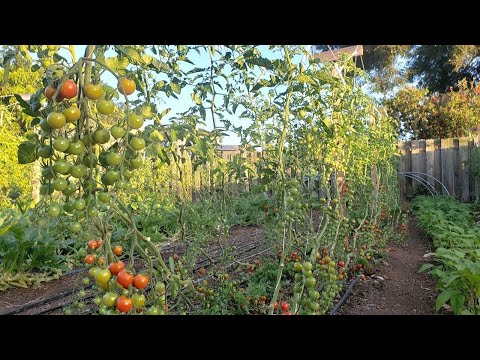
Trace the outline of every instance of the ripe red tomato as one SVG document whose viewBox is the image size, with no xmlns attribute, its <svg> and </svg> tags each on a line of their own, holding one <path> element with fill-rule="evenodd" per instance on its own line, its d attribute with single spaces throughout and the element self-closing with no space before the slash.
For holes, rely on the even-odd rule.
<svg viewBox="0 0 480 360">
<path fill-rule="evenodd" d="M 78 89 L 76 84 L 73 80 L 67 79 L 69 80 L 66 80 L 61 89 L 59 93 L 59 94 L 65 98 L 70 99 L 76 96 L 78 91 Z"/>
<path fill-rule="evenodd" d="M 92 254 L 88 254 L 85 258 L 85 260 L 84 258 L 85 263 L 89 264 L 93 264 L 93 263 L 95 260 L 95 256 Z"/>
<path fill-rule="evenodd" d="M 129 311 L 132 307 L 133 306 L 132 299 L 126 297 L 122 295 L 117 299 L 116 304 L 116 309 L 121 312 L 125 313 Z"/>
<path fill-rule="evenodd" d="M 48 100 L 51 100 L 56 90 L 56 88 L 50 85 L 45 88 L 45 95 Z M 63 101 L 64 97 L 59 93 L 57 94 L 56 101 L 56 102 L 60 102 Z"/>
<path fill-rule="evenodd" d="M 361 247 L 362 250 L 366 250 L 367 248 L 365 244 L 364 243 Z"/>
<path fill-rule="evenodd" d="M 127 78 L 121 78 L 118 83 L 118 88 L 119 92 L 126 95 L 130 95 L 131 94 L 135 91 L 136 85 L 134 81 Z"/>
<path fill-rule="evenodd" d="M 285 312 L 289 311 L 289 304 L 285 301 L 284 300 L 281 304 L 281 309 L 284 313 Z"/>
<path fill-rule="evenodd" d="M 278 308 L 278 302 L 275 302 L 273 305 L 274 310 L 277 310 Z"/>
<path fill-rule="evenodd" d="M 125 269 L 125 264 L 121 261 L 110 263 L 109 270 L 112 274 L 113 275 L 118 275 L 121 271 Z"/>
<path fill-rule="evenodd" d="M 126 271 L 125 269 L 124 269 L 120 271 L 117 276 L 117 281 L 120 285 L 126 289 L 133 283 L 134 279 L 134 275 L 127 272 Z"/>
<path fill-rule="evenodd" d="M 345 262 L 343 261 L 339 261 L 338 264 L 339 267 L 344 267 L 345 266 Z"/>
<path fill-rule="evenodd" d="M 89 249 L 93 249 L 93 250 L 99 247 L 98 246 L 98 245 L 96 240 L 91 240 L 87 243 L 89 244 L 87 245 Z"/>
<path fill-rule="evenodd" d="M 148 280 L 149 282 L 148 276 L 140 274 L 137 274 L 134 278 L 133 282 L 133 286 L 137 288 L 138 289 L 145 289 L 148 284 Z"/>
<path fill-rule="evenodd" d="M 176 261 L 179 259 L 179 256 L 176 254 L 173 255 L 173 260 Z"/>
<path fill-rule="evenodd" d="M 283 312 L 282 315 L 291 315 L 291 312 L 289 311 L 285 312 Z"/>
<path fill-rule="evenodd" d="M 119 256 L 123 253 L 123 249 L 122 246 L 119 245 L 115 246 L 115 247 L 113 251 L 115 255 Z"/>
<path fill-rule="evenodd" d="M 203 267 L 198 270 L 198 271 L 200 275 L 205 275 L 206 273 L 206 269 Z"/>
</svg>

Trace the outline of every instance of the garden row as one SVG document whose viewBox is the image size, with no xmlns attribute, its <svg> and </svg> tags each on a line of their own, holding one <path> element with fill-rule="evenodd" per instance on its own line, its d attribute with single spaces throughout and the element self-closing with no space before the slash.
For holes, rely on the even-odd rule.
<svg viewBox="0 0 480 360">
<path fill-rule="evenodd" d="M 480 314 L 480 229 L 476 223 L 474 205 L 460 202 L 454 198 L 443 196 L 428 197 L 420 196 L 413 201 L 413 208 L 420 225 L 431 238 L 436 249 L 434 262 L 426 264 L 421 268 L 422 272 L 428 270 L 438 281 L 437 288 L 440 292 L 437 298 L 436 305 L 437 311 L 448 302 L 455 314 Z"/>
<path fill-rule="evenodd" d="M 92 282 L 97 313 L 247 313 L 326 314 L 351 277 L 369 275 L 402 218 L 397 191 L 395 121 L 377 108 L 374 101 L 360 89 L 363 73 L 349 60 L 340 60 L 345 75 L 334 75 L 333 66 L 311 58 L 302 46 L 272 46 L 265 50 L 255 46 L 88 46 L 85 55 L 78 59 L 70 46 L 71 61 L 60 55 L 60 48 L 51 45 L 26 47 L 16 55 L 35 52 L 40 62 L 30 68 L 41 75 L 42 84 L 28 102 L 18 100 L 24 112 L 30 116 L 28 133 L 18 149 L 19 162 L 40 164 L 40 201 L 2 228 L 10 243 L 43 244 L 41 252 L 31 245 L 30 262 L 15 255 L 27 253 L 16 245 L 9 246 L 12 256 L 4 256 L 4 276 L 13 276 L 15 271 L 60 266 L 73 267 L 83 259 L 90 276 L 82 281 Z M 227 236 L 233 224 L 261 224 L 273 257 L 263 259 L 263 267 L 237 259 L 229 247 L 221 248 L 221 260 L 209 272 L 212 277 L 200 286 L 193 281 L 197 259 L 207 255 L 207 246 L 219 236 Z M 241 155 L 225 160 L 216 152 L 225 130 L 237 131 L 243 153 L 260 146 L 263 155 L 254 162 Z M 232 261 L 248 272 L 261 268 L 256 275 L 265 283 L 256 293 L 265 308 L 250 312 L 247 288 L 258 282 L 249 279 L 246 289 L 243 279 L 226 271 Z M 193 200 L 187 183 L 191 172 L 208 165 L 214 181 Z M 171 109 L 161 109 L 156 99 L 176 98 L 183 92 L 190 94 L 191 106 L 184 111 L 176 109 L 166 125 L 161 120 Z M 163 242 L 178 243 L 186 249 L 183 257 L 162 256 Z M 210 60 L 205 68 L 191 62 L 196 53 Z M 102 81 L 108 72 L 118 81 L 113 87 Z M 248 126 L 233 126 L 232 116 L 245 120 Z M 200 129 L 209 120 L 214 125 L 211 133 Z M 306 185 L 305 177 L 317 183 L 316 189 Z M 168 165 L 174 164 L 175 172 L 164 173 Z M 83 301 L 77 301 L 77 311 L 83 310 Z M 134 265 L 140 261 L 146 266 L 140 270 Z M 174 190 L 166 184 L 179 184 Z M 114 50 L 115 57 L 105 57 Z"/>
</svg>

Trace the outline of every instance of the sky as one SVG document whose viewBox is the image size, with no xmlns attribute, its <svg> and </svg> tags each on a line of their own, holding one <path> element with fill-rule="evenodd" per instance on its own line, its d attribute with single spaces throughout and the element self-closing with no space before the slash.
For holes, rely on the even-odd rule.
<svg viewBox="0 0 480 360">
<path fill-rule="evenodd" d="M 168 123 L 170 118 L 179 112 L 187 110 L 193 103 L 191 97 L 191 87 L 184 87 L 177 99 L 171 97 L 163 96 L 160 102 L 156 103 L 158 112 L 160 112 L 167 108 L 173 109 L 162 119 L 162 123 Z M 207 67 L 211 64 L 208 54 L 203 52 L 201 55 L 194 51 L 189 52 L 189 59 L 195 64 L 193 65 L 183 62 L 181 63 L 182 69 L 189 70 L 195 67 Z M 240 126 L 247 127 L 251 124 L 245 119 L 241 119 L 237 116 L 224 112 L 225 118 L 232 122 L 233 125 L 237 127 Z M 240 144 L 240 139 L 234 132 L 226 132 L 229 134 L 224 139 L 223 144 L 234 145 Z M 102 73 L 102 82 L 116 88 L 116 80 L 114 76 L 108 72 Z M 271 58 L 278 58 L 278 55 L 268 49 L 268 45 L 258 47 L 261 52 L 263 57 Z M 206 111 L 206 126 L 201 126 L 209 130 L 213 130 L 213 123 L 209 111 Z M 75 49 L 77 58 L 83 56 L 87 45 L 75 45 Z M 70 53 L 65 49 L 61 49 L 59 54 L 70 60 Z M 105 53 L 105 57 L 111 57 L 116 55 L 112 49 Z M 220 106 L 223 102 L 223 97 L 219 96 L 217 105 Z M 240 106 L 235 113 L 238 115 L 243 111 Z M 161 77 L 156 76 L 155 80 L 161 80 Z M 135 93 L 130 99 L 135 100 Z M 219 126 L 217 121 L 217 127 Z"/>
</svg>

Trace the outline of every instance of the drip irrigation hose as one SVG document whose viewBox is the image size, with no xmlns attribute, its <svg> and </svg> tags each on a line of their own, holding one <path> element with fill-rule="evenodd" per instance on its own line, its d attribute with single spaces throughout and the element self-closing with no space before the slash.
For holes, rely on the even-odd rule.
<svg viewBox="0 0 480 360">
<path fill-rule="evenodd" d="M 61 298 L 69 295 L 74 292 L 91 288 L 94 285 L 92 284 L 86 286 L 68 290 L 47 298 L 37 302 L 26 304 L 28 305 L 21 306 L 9 312 L 2 314 L 5 315 L 13 315 L 27 310 L 31 308 L 40 306 L 45 304 L 51 301 L 54 301 Z"/>
<path fill-rule="evenodd" d="M 35 307 L 39 307 L 49 302 L 54 301 L 67 296 L 76 291 L 84 289 L 85 290 L 91 288 L 93 284 L 87 286 L 65 291 L 37 302 L 27 304 L 9 312 L 2 314 L 5 315 L 13 315 L 27 310 Z M 45 314 L 70 304 L 73 302 L 68 302 L 68 303 L 51 308 L 37 313 L 37 315 Z M 248 247 L 248 245 L 241 247 L 242 251 L 237 254 L 238 255 L 251 251 L 259 246 L 260 242 L 258 242 L 244 251 L 242 248 Z M 78 269 L 66 273 L 62 276 L 65 276 L 86 271 L 85 269 Z M 270 249 L 265 249 L 260 252 L 239 260 L 242 261 L 260 254 Z M 209 274 L 208 276 L 195 280 L 196 283 L 200 282 L 207 278 L 214 276 Z M 93 296 L 89 296 L 83 299 L 85 300 L 95 297 Z M 232 263 L 225 268 L 228 268 L 232 266 L 236 263 Z M 201 266 L 197 265 L 195 269 L 198 270 Z M 221 261 L 217 259 L 214 263 L 215 264 Z M 147 288 L 146 290 L 147 294 L 151 288 Z M 206 260 L 202 260 L 196 263 L 198 264 Z"/>
<path fill-rule="evenodd" d="M 335 314 L 340 308 L 346 300 L 355 285 L 360 279 L 358 276 L 356 279 L 352 281 L 347 289 L 344 294 L 335 306 L 330 312 L 329 315 L 335 315 Z"/>
</svg>

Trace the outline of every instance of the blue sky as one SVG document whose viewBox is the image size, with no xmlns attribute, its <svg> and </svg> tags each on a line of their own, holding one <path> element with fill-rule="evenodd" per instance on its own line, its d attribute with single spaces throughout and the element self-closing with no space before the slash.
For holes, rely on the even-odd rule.
<svg viewBox="0 0 480 360">
<path fill-rule="evenodd" d="M 156 103 L 159 113 L 168 107 L 172 109 L 169 114 L 162 119 L 162 122 L 168 123 L 169 119 L 177 113 L 187 110 L 193 103 L 191 97 L 191 88 L 187 87 L 182 89 L 181 95 L 177 95 L 178 99 L 171 97 L 164 96 Z M 189 70 L 194 67 L 208 67 L 210 64 L 210 59 L 207 53 L 203 52 L 200 56 L 196 51 L 190 51 L 189 58 L 195 65 L 182 62 L 182 69 Z M 241 126 L 246 127 L 250 125 L 249 121 L 245 119 L 241 119 L 237 116 L 224 112 L 225 118 L 231 121 L 234 126 Z M 264 57 L 271 58 L 278 58 L 279 55 L 268 49 L 268 45 L 258 47 Z M 229 136 L 224 139 L 223 144 L 239 144 L 240 140 L 238 136 L 232 132 L 228 132 Z M 102 75 L 102 81 L 111 86 L 116 87 L 116 80 L 114 76 L 107 72 Z M 213 122 L 209 110 L 207 112 L 205 129 L 209 130 L 213 130 Z M 75 45 L 76 54 L 77 58 L 83 56 L 87 45 Z M 70 60 L 70 55 L 67 50 L 61 48 L 61 54 Z M 223 101 L 223 97 L 219 96 L 218 101 L 217 108 L 222 106 Z M 115 56 L 115 51 L 109 51 L 104 55 L 107 57 Z M 162 76 L 156 76 L 154 80 L 161 80 Z M 239 107 L 236 113 L 240 114 L 243 110 Z M 217 126 L 221 126 L 222 124 L 217 121 Z M 136 99 L 133 94 L 132 100 Z M 301 60 L 298 57 L 297 61 Z"/>
</svg>

